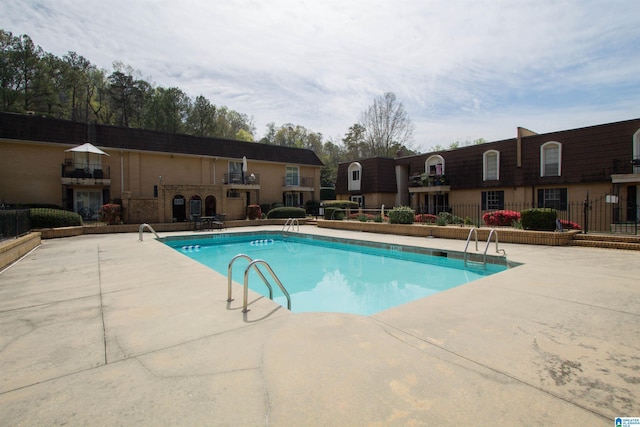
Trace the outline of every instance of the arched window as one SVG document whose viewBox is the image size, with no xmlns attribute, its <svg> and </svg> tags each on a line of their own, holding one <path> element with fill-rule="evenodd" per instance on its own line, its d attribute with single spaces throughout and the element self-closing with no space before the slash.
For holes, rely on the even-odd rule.
<svg viewBox="0 0 640 427">
<path fill-rule="evenodd" d="M 361 187 L 362 167 L 359 162 L 354 162 L 349 165 L 348 170 L 348 191 L 360 191 Z"/>
<path fill-rule="evenodd" d="M 559 142 L 551 141 L 542 145 L 540 149 L 540 177 L 551 176 L 561 176 L 562 145 Z"/>
<path fill-rule="evenodd" d="M 499 180 L 500 162 L 500 155 L 499 151 L 495 150 L 489 150 L 483 153 L 483 180 L 486 181 L 495 180 Z"/>
<path fill-rule="evenodd" d="M 189 214 L 191 218 L 191 219 L 202 216 L 202 201 L 200 196 L 198 195 L 192 195 L 189 202 Z"/>
<path fill-rule="evenodd" d="M 432 155 L 426 160 L 425 165 L 425 172 L 431 175 L 436 176 L 445 174 L 445 161 L 443 157 L 439 155 Z"/>
<path fill-rule="evenodd" d="M 205 216 L 212 216 L 216 215 L 217 211 L 216 200 L 215 196 L 211 195 L 207 195 L 205 199 Z"/>
</svg>

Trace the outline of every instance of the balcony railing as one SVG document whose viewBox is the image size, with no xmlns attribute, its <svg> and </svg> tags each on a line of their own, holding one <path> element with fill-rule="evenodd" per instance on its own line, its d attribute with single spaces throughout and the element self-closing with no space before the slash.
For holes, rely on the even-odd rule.
<svg viewBox="0 0 640 427">
<path fill-rule="evenodd" d="M 613 159 L 612 163 L 612 167 L 611 174 L 623 174 L 640 173 L 640 156 L 636 156 L 629 159 Z"/>
<path fill-rule="evenodd" d="M 410 177 L 409 186 L 412 187 L 419 187 L 438 186 L 449 185 L 449 181 L 445 175 L 432 175 L 422 174 Z"/>
<path fill-rule="evenodd" d="M 284 187 L 314 187 L 314 177 L 283 177 L 282 179 Z"/>
<path fill-rule="evenodd" d="M 61 176 L 64 178 L 98 179 L 110 179 L 110 167 L 106 165 L 106 169 L 102 164 L 95 163 L 83 164 L 80 168 L 79 165 L 75 165 L 71 162 L 67 162 L 62 165 L 62 169 Z"/>
<path fill-rule="evenodd" d="M 249 173 L 233 172 L 231 173 L 224 173 L 224 180 L 223 184 L 231 185 L 235 184 L 242 185 L 260 185 L 260 174 Z"/>
</svg>

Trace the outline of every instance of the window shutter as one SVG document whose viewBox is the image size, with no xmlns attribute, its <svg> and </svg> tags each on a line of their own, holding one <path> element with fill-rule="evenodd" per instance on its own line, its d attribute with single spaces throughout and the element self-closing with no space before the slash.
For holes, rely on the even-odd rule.
<svg viewBox="0 0 640 427">
<path fill-rule="evenodd" d="M 498 195 L 499 209 L 503 210 L 504 208 L 504 191 L 498 191 L 497 194 Z"/>
<path fill-rule="evenodd" d="M 567 210 L 567 204 L 568 200 L 567 193 L 567 188 L 561 188 L 559 192 L 560 192 L 560 210 L 564 210 L 563 211 Z"/>
<path fill-rule="evenodd" d="M 487 192 L 483 191 L 481 194 L 481 209 L 483 210 L 487 210 Z"/>
</svg>

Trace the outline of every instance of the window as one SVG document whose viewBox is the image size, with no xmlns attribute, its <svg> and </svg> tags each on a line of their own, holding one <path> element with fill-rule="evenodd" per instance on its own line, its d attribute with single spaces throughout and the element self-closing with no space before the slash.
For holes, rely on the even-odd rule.
<svg viewBox="0 0 640 427">
<path fill-rule="evenodd" d="M 359 162 L 354 162 L 349 165 L 348 170 L 348 191 L 361 191 L 361 177 L 362 167 Z"/>
<path fill-rule="evenodd" d="M 286 170 L 285 185 L 288 186 L 298 186 L 299 184 L 299 170 L 298 166 L 286 166 Z"/>
<path fill-rule="evenodd" d="M 425 165 L 425 172 L 431 175 L 445 175 L 445 162 L 443 157 L 439 155 L 432 155 L 426 160 Z"/>
<path fill-rule="evenodd" d="M 547 176 L 561 176 L 561 144 L 557 142 L 547 142 L 541 146 L 541 165 L 540 176 L 544 177 Z"/>
<path fill-rule="evenodd" d="M 504 210 L 504 191 L 484 191 L 481 196 L 482 198 L 481 202 L 482 206 L 482 210 Z"/>
<path fill-rule="evenodd" d="M 567 211 L 567 188 L 551 188 L 549 189 L 538 189 L 538 208 L 550 208 L 555 209 L 559 211 Z"/>
<path fill-rule="evenodd" d="M 285 206 L 298 206 L 302 205 L 301 197 L 300 193 L 286 193 L 284 196 L 284 202 Z"/>
<path fill-rule="evenodd" d="M 499 151 L 493 150 L 488 150 L 483 155 L 483 181 L 495 180 L 499 180 L 499 161 L 500 155 Z"/>
<path fill-rule="evenodd" d="M 358 203 L 360 207 L 364 207 L 364 196 L 362 195 L 355 195 L 350 197 L 350 200 Z"/>
</svg>

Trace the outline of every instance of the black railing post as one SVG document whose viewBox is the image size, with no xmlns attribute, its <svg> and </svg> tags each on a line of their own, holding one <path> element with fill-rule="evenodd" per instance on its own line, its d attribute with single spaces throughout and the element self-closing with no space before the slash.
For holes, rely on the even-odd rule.
<svg viewBox="0 0 640 427">
<path fill-rule="evenodd" d="M 589 227 L 588 220 L 589 200 L 589 195 L 587 192 L 586 198 L 584 202 L 584 224 L 583 231 L 586 235 L 588 232 Z"/>
</svg>

